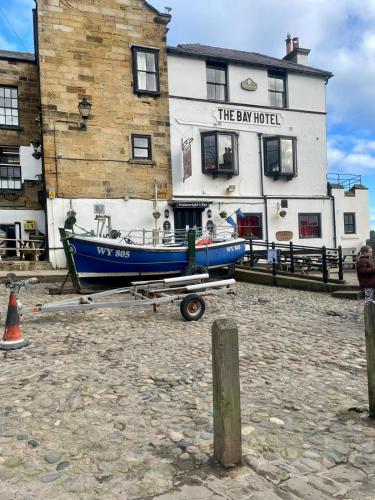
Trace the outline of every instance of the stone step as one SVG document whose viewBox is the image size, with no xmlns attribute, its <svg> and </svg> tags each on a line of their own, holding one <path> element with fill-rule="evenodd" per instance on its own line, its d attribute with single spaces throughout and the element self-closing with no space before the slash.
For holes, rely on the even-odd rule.
<svg viewBox="0 0 375 500">
<path fill-rule="evenodd" d="M 346 290 L 341 290 L 332 292 L 331 295 L 333 297 L 345 299 L 356 300 L 361 300 L 362 296 L 362 292 L 359 290 L 348 289 Z"/>
<path fill-rule="evenodd" d="M 12 260 L 2 260 L 0 263 L 0 271 L 6 271 L 10 272 L 25 271 L 50 270 L 52 270 L 52 264 L 48 261 L 34 261 Z"/>
</svg>

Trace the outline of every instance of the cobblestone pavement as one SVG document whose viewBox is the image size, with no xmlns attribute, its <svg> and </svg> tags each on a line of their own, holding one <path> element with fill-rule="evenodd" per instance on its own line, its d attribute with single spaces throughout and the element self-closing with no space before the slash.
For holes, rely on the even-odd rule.
<svg viewBox="0 0 375 500">
<path fill-rule="evenodd" d="M 335 299 L 326 295 L 238 283 L 238 296 L 207 300 L 206 315 L 198 322 L 185 323 L 175 305 L 162 306 L 156 314 L 149 310 L 106 310 L 38 315 L 23 321 L 22 332 L 33 344 L 20 350 L 0 354 L 0 499 L 9 499 L 141 499 L 180 500 L 195 499 L 226 500 L 361 499 L 375 499 L 375 423 L 367 419 L 367 386 L 363 316 L 363 305 L 358 302 Z M 211 462 L 213 436 L 212 431 L 211 327 L 213 319 L 231 316 L 239 326 L 242 421 L 244 467 L 224 471 Z M 46 294 L 45 285 L 37 285 L 20 298 L 24 304 L 56 300 Z M 7 304 L 7 292 L 0 289 L 2 303 Z"/>
</svg>

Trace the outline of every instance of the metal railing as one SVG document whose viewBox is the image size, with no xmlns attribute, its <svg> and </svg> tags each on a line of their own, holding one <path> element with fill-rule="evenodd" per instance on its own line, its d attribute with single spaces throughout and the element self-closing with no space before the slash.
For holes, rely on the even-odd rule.
<svg viewBox="0 0 375 500">
<path fill-rule="evenodd" d="M 346 174 L 332 173 L 328 173 L 327 176 L 327 182 L 330 184 L 337 184 L 343 186 L 344 190 L 350 190 L 354 185 L 361 184 L 362 182 L 361 175 Z"/>
<path fill-rule="evenodd" d="M 277 243 L 274 242 L 270 243 L 246 239 L 246 248 L 247 248 L 243 265 L 253 268 L 258 264 L 263 264 L 272 265 L 272 273 L 274 277 L 281 271 L 287 271 L 293 274 L 299 272 L 307 274 L 312 271 L 321 273 L 323 283 L 328 283 L 330 273 L 334 268 L 337 272 L 339 281 L 344 279 L 344 270 L 347 268 L 355 269 L 356 255 L 352 251 L 345 254 L 341 246 L 337 248 L 329 248 L 325 246 L 317 247 L 296 245 L 291 242 L 287 244 Z"/>
<path fill-rule="evenodd" d="M 4 258 L 15 259 L 20 260 L 24 260 L 29 257 L 33 260 L 38 261 L 43 254 L 46 250 L 45 245 L 45 239 L 32 239 L 28 240 L 22 239 L 0 238 L 0 261 Z"/>
<path fill-rule="evenodd" d="M 187 245 L 188 237 L 188 232 L 186 229 L 178 230 L 168 230 L 158 229 L 148 230 L 144 229 L 134 230 L 112 230 L 109 232 L 102 234 L 101 237 L 113 239 L 120 243 L 124 243 L 142 245 Z M 210 231 L 205 228 L 199 227 L 193 227 L 197 239 L 207 239 L 213 242 L 217 242 L 238 237 L 231 227 L 215 227 Z M 84 233 L 87 235 L 96 236 L 94 233 Z"/>
</svg>

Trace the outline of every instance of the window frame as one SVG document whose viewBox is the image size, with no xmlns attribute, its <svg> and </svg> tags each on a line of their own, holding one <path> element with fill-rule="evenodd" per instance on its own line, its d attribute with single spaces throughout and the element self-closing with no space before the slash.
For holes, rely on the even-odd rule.
<svg viewBox="0 0 375 500">
<path fill-rule="evenodd" d="M 5 111 L 6 109 L 10 109 L 11 110 L 11 114 L 10 115 L 13 122 L 13 116 L 12 111 L 15 110 L 17 111 L 17 124 L 10 123 L 0 123 L 0 128 L 4 129 L 5 128 L 19 128 L 20 126 L 20 116 L 19 95 L 18 86 L 9 85 L 5 85 L 1 84 L 0 89 L 4 89 L 4 101 L 5 99 L 5 90 L 8 89 L 11 91 L 15 90 L 17 94 L 17 108 L 12 107 L 12 104 L 9 108 L 9 106 L 5 106 L 4 102 L 4 106 L 0 106 L 0 109 L 4 109 L 4 116 L 6 122 L 6 116 L 7 116 Z M 10 97 L 10 98 L 12 102 L 13 97 Z"/>
<path fill-rule="evenodd" d="M 132 157 L 132 161 L 140 161 L 138 162 L 147 161 L 151 161 L 152 159 L 152 140 L 151 135 L 143 134 L 131 134 Z M 147 150 L 148 148 L 148 157 L 143 157 L 135 156 L 134 151 L 135 153 L 135 149 L 146 149 L 144 148 L 140 148 L 135 146 L 135 139 L 147 139 L 148 143 Z"/>
<path fill-rule="evenodd" d="M 239 150 L 238 146 L 239 140 L 239 134 L 235 132 L 218 131 L 213 131 L 201 132 L 201 148 L 202 170 L 202 174 L 211 174 L 215 177 L 221 174 L 227 175 L 229 179 L 230 178 L 235 175 L 239 175 L 239 155 L 238 157 Z M 230 136 L 232 139 L 232 150 L 235 151 L 235 160 L 232 164 L 232 169 L 224 169 L 219 167 L 219 136 Z M 215 164 L 215 168 L 211 169 L 207 169 L 205 159 L 206 159 L 204 143 L 204 137 L 215 136 L 215 156 L 216 160 Z"/>
<path fill-rule="evenodd" d="M 344 212 L 344 234 L 347 235 L 355 235 L 356 233 L 356 213 L 354 212 Z M 352 223 L 350 224 L 345 222 L 345 217 L 347 216 L 351 216 L 352 218 Z M 353 227 L 353 231 L 347 231 L 347 226 L 351 226 Z"/>
<path fill-rule="evenodd" d="M 20 159 L 20 146 L 2 146 L 1 144 L 0 148 L 0 191 L 20 191 L 22 188 L 22 173 Z M 18 163 L 2 163 L 1 159 L 4 154 L 3 151 L 7 149 L 14 150 L 18 150 Z M 9 176 L 9 173 L 6 177 L 2 177 L 2 171 L 6 168 L 8 173 L 10 169 L 19 172 L 19 176 L 15 177 Z M 19 187 L 11 186 L 10 187 L 9 183 L 13 178 L 13 183 L 15 180 L 19 180 Z M 3 187 L 3 183 L 7 182 L 7 186 Z"/>
<path fill-rule="evenodd" d="M 271 107 L 278 109 L 288 108 L 288 97 L 287 88 L 288 90 L 287 81 L 287 73 L 274 71 L 268 71 L 267 77 L 268 85 L 268 105 Z M 269 87 L 269 82 L 270 78 L 282 79 L 284 88 L 283 92 L 282 92 L 275 90 L 271 90 Z M 276 94 L 282 94 L 282 106 L 278 106 L 270 103 L 270 95 L 271 93 Z"/>
<path fill-rule="evenodd" d="M 322 220 L 321 213 L 314 213 L 308 212 L 310 213 L 298 213 L 298 223 L 299 239 L 321 239 L 322 237 Z M 309 227 L 318 227 L 318 236 L 315 235 L 311 236 L 302 236 L 301 233 L 301 229 L 300 225 L 301 221 L 300 218 L 303 217 L 311 217 L 313 216 L 318 218 L 318 224 L 317 226 L 313 226 L 309 225 Z"/>
<path fill-rule="evenodd" d="M 245 212 L 242 214 L 246 217 L 258 217 L 259 223 L 259 230 L 260 235 L 255 237 L 252 237 L 245 234 L 241 235 L 239 230 L 239 226 L 238 222 L 243 218 L 241 217 L 240 219 L 237 215 L 237 227 L 238 237 L 248 238 L 254 240 L 263 240 L 263 214 L 261 213 L 255 213 Z M 248 228 L 251 227 L 256 227 L 254 226 L 244 226 Z"/>
<path fill-rule="evenodd" d="M 212 61 L 206 61 L 206 82 L 207 96 L 207 100 L 217 102 L 229 102 L 229 98 L 228 77 L 228 64 L 217 63 Z M 208 82 L 208 69 L 223 70 L 225 78 L 225 84 L 218 84 L 215 82 Z M 216 94 L 216 87 L 224 87 L 224 100 L 218 99 L 210 99 L 208 93 L 208 87 L 209 83 L 211 85 L 215 85 L 215 96 Z"/>
<path fill-rule="evenodd" d="M 275 181 L 279 178 L 285 178 L 288 180 L 290 180 L 298 175 L 297 166 L 297 138 L 290 136 L 263 136 L 263 148 L 264 170 L 264 175 L 268 177 L 273 177 Z M 281 153 L 281 144 L 283 140 L 292 140 L 293 156 L 293 172 L 282 172 Z M 267 143 L 276 140 L 278 141 L 278 156 L 280 168 L 279 172 L 271 171 L 269 170 L 267 164 Z"/>
<path fill-rule="evenodd" d="M 133 45 L 132 48 L 132 56 L 133 78 L 133 89 L 135 94 L 139 95 L 160 96 L 160 69 L 159 60 L 160 50 L 157 48 L 155 48 Z M 138 52 L 142 52 L 149 53 L 153 54 L 155 58 L 155 72 L 149 72 L 138 69 Z M 147 73 L 155 74 L 156 78 L 156 89 L 154 92 L 153 90 L 141 89 L 139 87 L 139 77 L 138 79 L 139 72 L 149 74 Z"/>
</svg>

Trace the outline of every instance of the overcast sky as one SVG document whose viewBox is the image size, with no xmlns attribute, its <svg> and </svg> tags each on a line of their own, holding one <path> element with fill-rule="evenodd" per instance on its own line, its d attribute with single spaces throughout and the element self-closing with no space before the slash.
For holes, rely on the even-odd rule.
<svg viewBox="0 0 375 500">
<path fill-rule="evenodd" d="M 148 0 L 151 4 L 163 12 L 166 5 L 172 8 L 172 19 L 168 36 L 169 46 L 181 43 L 198 43 L 215 46 L 256 52 L 280 58 L 285 55 L 285 39 L 287 32 L 299 37 L 301 47 L 310 48 L 309 65 L 331 71 L 335 76 L 328 82 L 327 95 L 328 113 L 329 171 L 363 175 L 362 182 L 371 189 L 372 205 L 371 212 L 372 224 L 375 229 L 375 0 L 262 0 Z M 0 0 L 0 6 L 8 17 L 26 48 L 33 51 L 31 10 L 35 0 Z M 12 50 L 26 50 L 23 46 L 0 12 L 0 48 Z"/>
</svg>

